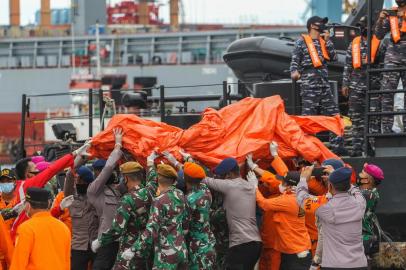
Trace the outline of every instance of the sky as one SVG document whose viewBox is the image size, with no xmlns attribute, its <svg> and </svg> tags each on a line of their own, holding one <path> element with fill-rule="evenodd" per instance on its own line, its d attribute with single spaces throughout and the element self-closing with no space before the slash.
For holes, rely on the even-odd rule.
<svg viewBox="0 0 406 270">
<path fill-rule="evenodd" d="M 302 16 L 306 9 L 307 5 L 311 0 L 182 0 L 183 6 L 185 23 L 222 23 L 226 24 L 245 23 L 272 24 L 299 24 L 303 23 Z M 40 8 L 40 0 L 20 0 L 21 10 L 21 19 L 22 25 L 33 23 L 35 16 L 35 11 Z M 9 0 L 0 0 L 0 25 L 4 25 L 9 23 L 8 12 Z M 160 16 L 165 22 L 169 22 L 169 0 L 155 0 L 163 5 L 160 10 Z M 71 0 L 51 0 L 51 8 L 65 8 L 70 6 Z M 114 4 L 121 0 L 106 0 L 107 3 Z"/>
<path fill-rule="evenodd" d="M 300 18 L 306 7 L 306 0 L 287 0 L 283 1 L 277 0 L 182 0 L 184 9 L 185 21 L 189 23 L 257 23 L 266 24 L 277 23 L 292 24 L 301 22 Z M 35 11 L 40 8 L 40 0 L 20 0 L 21 10 L 21 19 L 22 25 L 33 23 Z M 9 23 L 8 13 L 9 5 L 9 0 L 0 0 L 0 25 L 4 25 Z M 157 0 L 164 5 L 160 9 L 160 16 L 165 22 L 169 22 L 169 0 Z M 51 0 L 51 8 L 62 8 L 70 6 L 70 0 Z M 119 0 L 107 0 L 107 3 L 114 3 L 119 2 Z"/>
</svg>

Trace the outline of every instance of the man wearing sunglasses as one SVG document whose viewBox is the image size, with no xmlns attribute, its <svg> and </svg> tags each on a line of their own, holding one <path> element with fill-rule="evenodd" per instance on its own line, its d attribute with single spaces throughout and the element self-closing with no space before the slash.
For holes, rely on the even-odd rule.
<svg viewBox="0 0 406 270">
<path fill-rule="evenodd" d="M 2 190 L 1 197 L 7 197 L 9 200 L 13 200 L 15 205 L 17 205 L 25 199 L 26 190 L 31 187 L 43 188 L 48 181 L 60 171 L 67 167 L 72 166 L 75 157 L 84 153 L 90 144 L 86 144 L 81 147 L 70 154 L 68 154 L 57 160 L 46 169 L 39 174 L 30 158 L 26 158 L 16 163 L 16 173 L 19 180 L 14 179 L 6 183 L 0 183 L 0 189 Z M 20 213 L 14 223 L 11 229 L 11 235 L 14 240 L 17 228 L 22 223 L 29 218 L 24 213 Z"/>
</svg>

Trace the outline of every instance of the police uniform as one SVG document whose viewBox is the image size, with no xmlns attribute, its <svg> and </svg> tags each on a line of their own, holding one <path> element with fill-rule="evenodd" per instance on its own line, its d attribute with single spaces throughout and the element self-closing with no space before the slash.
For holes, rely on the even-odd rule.
<svg viewBox="0 0 406 270">
<path fill-rule="evenodd" d="M 147 177 L 147 184 L 144 186 L 140 186 L 135 189 L 130 191 L 122 197 L 121 201 L 111 227 L 107 232 L 104 232 L 100 238 L 100 242 L 101 246 L 105 246 L 115 241 L 120 240 L 120 245 L 116 261 L 112 269 L 147 269 L 149 255 L 146 259 L 137 257 L 129 261 L 124 259 L 122 255 L 125 250 L 132 247 L 142 231 L 145 230 L 148 219 L 148 215 L 152 200 L 155 196 L 158 187 L 156 178 L 157 176 L 155 169 L 151 168 Z M 144 169 L 138 162 L 127 162 L 120 166 L 121 174 L 127 174 L 137 172 Z"/>
<path fill-rule="evenodd" d="M 384 67 L 387 68 L 406 67 L 406 18 L 404 14 L 404 17 L 390 16 L 383 19 L 379 19 L 376 24 L 375 33 L 379 39 L 383 39 L 387 33 L 391 33 L 391 37 L 385 55 Z M 400 72 L 384 72 L 381 89 L 384 90 L 397 90 L 399 79 L 402 79 L 403 90 L 406 90 L 406 71 Z M 390 112 L 394 110 L 394 93 L 386 93 L 382 95 L 382 112 Z M 382 116 L 382 133 L 392 133 L 393 117 L 391 114 L 390 116 Z M 397 1 L 397 2 L 406 4 L 406 0 Z M 403 116 L 404 123 L 406 123 L 406 118 Z"/>
</svg>

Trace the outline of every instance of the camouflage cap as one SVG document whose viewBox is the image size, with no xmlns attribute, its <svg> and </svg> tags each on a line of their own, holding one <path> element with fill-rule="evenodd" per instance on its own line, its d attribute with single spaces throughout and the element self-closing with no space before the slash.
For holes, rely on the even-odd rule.
<svg viewBox="0 0 406 270">
<path fill-rule="evenodd" d="M 159 164 L 157 167 L 157 172 L 158 174 L 168 178 L 177 179 L 178 175 L 175 169 L 171 166 L 167 164 Z"/>
<path fill-rule="evenodd" d="M 120 166 L 120 170 L 122 174 L 126 174 L 133 173 L 143 170 L 143 169 L 142 165 L 137 162 L 133 161 L 132 161 L 124 163 Z"/>
</svg>

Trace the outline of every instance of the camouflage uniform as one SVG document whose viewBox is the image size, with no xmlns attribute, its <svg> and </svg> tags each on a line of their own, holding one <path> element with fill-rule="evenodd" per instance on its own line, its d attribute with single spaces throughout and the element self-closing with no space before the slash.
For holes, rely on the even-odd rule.
<svg viewBox="0 0 406 270">
<path fill-rule="evenodd" d="M 318 53 L 320 59 L 323 64 L 321 67 L 317 68 L 314 67 L 306 44 L 302 36 L 296 42 L 292 54 L 292 58 L 290 68 L 291 73 L 298 71 L 301 75 L 301 91 L 300 93 L 302 101 L 302 115 L 324 115 L 331 116 L 339 113 L 338 106 L 334 99 L 328 79 L 327 59 L 324 59 L 319 40 L 313 40 L 313 43 Z M 343 147 L 343 142 L 342 138 L 334 136 L 331 132 L 330 137 L 330 142 L 332 149 L 338 151 L 341 146 Z M 337 61 L 337 55 L 332 42 L 329 39 L 326 43 L 326 48 L 330 57 L 330 61 Z"/>
<path fill-rule="evenodd" d="M 314 45 L 323 64 L 323 66 L 319 68 L 314 68 L 304 39 L 301 37 L 296 41 L 292 56 L 290 71 L 291 73 L 298 71 L 301 75 L 302 85 L 301 83 L 302 113 L 304 115 L 318 115 L 318 106 L 320 106 L 320 115 L 334 115 L 339 113 L 337 104 L 335 102 L 328 80 L 328 73 L 326 61 L 323 56 L 319 40 L 313 40 Z M 330 40 L 326 42 L 326 47 L 328 51 L 331 61 L 337 61 L 337 55 L 333 44 Z"/>
<path fill-rule="evenodd" d="M 360 69 L 353 69 L 352 46 L 352 41 L 347 49 L 343 77 L 343 82 L 342 87 L 349 87 L 349 116 L 352 122 L 352 130 L 351 134 L 352 140 L 353 152 L 360 154 L 363 150 L 363 145 L 365 121 L 364 117 L 365 113 L 365 95 L 367 88 L 367 81 L 366 66 L 364 63 Z M 378 111 L 380 107 L 380 99 L 379 95 L 374 95 L 370 97 L 370 112 Z M 379 133 L 379 117 L 370 117 L 369 132 L 371 133 Z M 362 38 L 360 46 L 361 58 L 366 61 L 367 57 L 367 40 Z M 379 62 L 383 57 L 384 46 L 381 46 L 376 56 L 373 68 L 377 67 Z M 375 81 L 379 81 L 379 74 L 371 79 Z"/>
<path fill-rule="evenodd" d="M 205 184 L 202 183 L 198 186 L 196 186 L 186 195 L 187 203 L 191 215 L 190 219 L 188 239 L 189 267 L 190 270 L 208 269 L 214 269 L 216 256 L 215 249 L 215 240 L 214 235 L 210 227 L 210 210 L 212 199 L 210 191 Z"/>
<path fill-rule="evenodd" d="M 385 55 L 384 68 L 391 68 L 406 66 L 406 34 L 401 32 L 401 39 L 395 44 L 391 38 L 388 44 Z M 402 80 L 403 90 L 406 90 L 406 71 L 401 72 L 387 72 L 383 73 L 383 77 L 381 90 L 396 90 L 400 77 Z M 390 25 L 389 18 L 387 18 L 382 21 L 378 21 L 376 25 L 375 32 L 376 36 L 380 39 L 384 38 L 386 34 L 390 32 Z M 382 94 L 382 112 L 392 112 L 394 109 L 394 96 L 393 92 L 388 94 Z M 382 116 L 382 133 L 392 133 L 393 118 L 392 114 L 391 116 Z M 399 29 L 401 28 L 404 17 L 399 19 Z M 404 115 L 403 119 L 404 125 L 406 122 L 406 118 Z"/>
<path fill-rule="evenodd" d="M 213 196 L 213 200 L 210 212 L 210 221 L 211 229 L 215 237 L 215 249 L 217 257 L 216 260 L 216 269 L 221 270 L 225 269 L 225 261 L 229 246 L 229 236 L 228 225 L 226 217 L 226 211 L 223 206 L 223 198 L 221 193 L 215 191 L 211 191 Z"/>
<path fill-rule="evenodd" d="M 147 257 L 146 251 L 154 248 L 154 260 L 152 269 L 156 270 L 161 269 L 184 269 L 187 264 L 187 249 L 184 236 L 186 234 L 185 227 L 187 223 L 188 213 L 186 206 L 186 200 L 184 194 L 173 185 L 166 191 L 155 198 L 150 209 L 149 218 L 146 228 L 143 233 L 139 236 L 132 249 L 135 253 L 136 257 Z"/>
<path fill-rule="evenodd" d="M 135 258 L 130 261 L 123 259 L 121 255 L 124 251 L 132 246 L 138 238 L 140 233 L 145 229 L 148 219 L 148 215 L 152 201 L 155 196 L 158 187 L 156 171 L 152 169 L 147 177 L 148 181 L 145 187 L 133 190 L 123 196 L 111 227 L 107 232 L 104 232 L 100 238 L 100 243 L 102 247 L 120 239 L 120 244 L 118 254 L 113 269 L 147 269 L 148 259 L 141 258 Z"/>
<path fill-rule="evenodd" d="M 366 189 L 361 190 L 362 194 L 366 201 L 366 208 L 364 216 L 362 223 L 362 228 L 364 245 L 366 254 L 374 252 L 370 250 L 377 240 L 375 221 L 377 218 L 375 212 L 379 199 L 379 194 L 377 188 L 373 188 L 372 190 Z"/>
</svg>

